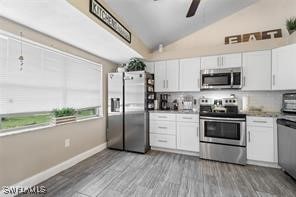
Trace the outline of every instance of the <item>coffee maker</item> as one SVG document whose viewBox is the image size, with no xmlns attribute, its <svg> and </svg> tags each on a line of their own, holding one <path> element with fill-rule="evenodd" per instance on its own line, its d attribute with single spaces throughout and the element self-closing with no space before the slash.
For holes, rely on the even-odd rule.
<svg viewBox="0 0 296 197">
<path fill-rule="evenodd" d="M 167 94 L 160 94 L 160 109 L 163 110 L 169 110 L 170 109 L 168 99 L 169 95 Z"/>
</svg>

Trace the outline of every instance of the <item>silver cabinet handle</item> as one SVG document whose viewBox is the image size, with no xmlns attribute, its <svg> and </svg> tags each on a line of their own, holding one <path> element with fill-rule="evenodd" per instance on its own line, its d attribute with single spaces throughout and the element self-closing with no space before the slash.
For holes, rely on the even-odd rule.
<svg viewBox="0 0 296 197">
<path fill-rule="evenodd" d="M 258 121 L 254 120 L 253 122 L 258 123 L 267 123 L 267 121 Z"/>
<path fill-rule="evenodd" d="M 191 120 L 193 119 L 189 117 L 182 117 L 182 119 Z"/>
<path fill-rule="evenodd" d="M 250 131 L 248 131 L 248 142 L 250 143 L 251 142 Z"/>
<path fill-rule="evenodd" d="M 169 118 L 166 116 L 158 116 L 158 118 Z"/>
<path fill-rule="evenodd" d="M 200 79 L 198 77 L 197 82 L 197 88 L 200 88 Z"/>
<path fill-rule="evenodd" d="M 165 89 L 165 80 L 163 80 L 163 89 Z"/>
<path fill-rule="evenodd" d="M 274 87 L 276 83 L 275 81 L 276 79 L 275 80 L 275 75 L 272 76 L 272 80 L 273 82 L 272 81 L 273 85 Z"/>
<path fill-rule="evenodd" d="M 243 86 L 246 86 L 246 76 L 244 76 L 243 79 Z"/>
<path fill-rule="evenodd" d="M 160 126 L 157 128 L 162 129 L 169 129 L 166 127 L 162 127 Z"/>
<path fill-rule="evenodd" d="M 165 143 L 169 141 L 165 140 L 158 140 L 158 142 L 162 142 Z"/>
<path fill-rule="evenodd" d="M 166 80 L 166 89 L 168 89 L 168 80 Z"/>
<path fill-rule="evenodd" d="M 223 66 L 224 64 L 224 57 L 223 56 L 221 57 L 222 61 L 221 65 Z"/>
<path fill-rule="evenodd" d="M 219 68 L 220 64 L 220 57 L 217 57 L 217 65 Z"/>
<path fill-rule="evenodd" d="M 199 137 L 199 127 L 197 127 L 197 137 Z"/>
</svg>

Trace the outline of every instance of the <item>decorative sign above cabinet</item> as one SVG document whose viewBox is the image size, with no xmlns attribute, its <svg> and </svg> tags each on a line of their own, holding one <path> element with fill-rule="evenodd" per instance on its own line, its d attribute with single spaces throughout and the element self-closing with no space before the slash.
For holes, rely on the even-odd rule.
<svg viewBox="0 0 296 197">
<path fill-rule="evenodd" d="M 98 1 L 94 0 L 90 0 L 90 12 L 113 30 L 124 39 L 129 43 L 131 43 L 131 34 L 116 18 L 101 5 Z"/>
<path fill-rule="evenodd" d="M 243 42 L 248 42 L 253 41 L 270 39 L 275 38 L 281 38 L 282 36 L 282 30 L 280 29 L 274 29 L 276 30 L 271 30 L 267 31 L 250 33 L 241 35 L 236 35 L 225 37 L 225 44 L 235 44 Z"/>
</svg>

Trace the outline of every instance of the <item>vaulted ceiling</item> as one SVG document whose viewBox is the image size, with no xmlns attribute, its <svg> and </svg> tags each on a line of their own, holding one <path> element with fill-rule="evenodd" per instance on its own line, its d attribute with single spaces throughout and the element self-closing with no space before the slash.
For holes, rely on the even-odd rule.
<svg viewBox="0 0 296 197">
<path fill-rule="evenodd" d="M 150 49 L 156 49 L 160 43 L 166 45 L 199 30 L 204 27 L 224 18 L 258 1 L 259 0 L 202 0 L 197 11 L 196 15 L 190 18 L 185 17 L 191 3 L 191 0 L 105 0 L 114 12 L 124 20 Z M 218 29 L 216 33 L 220 33 Z"/>
</svg>

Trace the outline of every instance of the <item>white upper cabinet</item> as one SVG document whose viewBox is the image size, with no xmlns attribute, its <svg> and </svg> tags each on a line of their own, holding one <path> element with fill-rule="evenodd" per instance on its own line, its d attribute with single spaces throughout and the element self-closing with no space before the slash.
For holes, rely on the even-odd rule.
<svg viewBox="0 0 296 197">
<path fill-rule="evenodd" d="M 155 63 L 153 62 L 145 62 L 146 66 L 146 72 L 148 72 L 152 74 L 156 73 L 155 72 Z"/>
<path fill-rule="evenodd" d="M 180 85 L 180 91 L 200 91 L 200 58 L 192 58 L 190 59 L 184 59 L 180 60 L 180 71 L 179 75 Z"/>
<path fill-rule="evenodd" d="M 215 69 L 220 67 L 220 56 L 209 56 L 205 57 L 202 57 L 201 60 L 201 70 L 210 69 Z"/>
<path fill-rule="evenodd" d="M 223 55 L 221 56 L 222 60 L 221 59 L 222 63 L 222 66 L 220 67 L 225 68 L 241 67 L 242 65 L 242 54 L 240 53 L 236 53 L 234 54 L 229 54 Z"/>
<path fill-rule="evenodd" d="M 161 61 L 159 62 L 155 62 L 155 91 L 158 92 L 165 92 L 166 90 L 166 63 L 165 61 Z"/>
<path fill-rule="evenodd" d="M 226 68 L 241 67 L 242 65 L 242 54 L 240 53 L 236 53 L 234 54 L 230 54 L 215 56 L 202 57 L 201 60 L 201 70 L 207 69 L 211 69 Z"/>
<path fill-rule="evenodd" d="M 171 60 L 167 61 L 155 62 L 155 91 L 158 92 L 174 92 L 179 90 L 179 60 Z"/>
<path fill-rule="evenodd" d="M 296 44 L 294 44 L 272 50 L 272 89 L 275 90 L 295 90 L 296 88 Z"/>
<path fill-rule="evenodd" d="M 271 58 L 272 60 L 271 54 L 271 50 L 268 50 L 264 51 L 260 51 L 245 53 L 243 53 L 243 90 L 249 91 L 256 90 L 271 90 Z"/>
<path fill-rule="evenodd" d="M 172 92 L 178 91 L 179 89 L 179 60 L 171 60 L 166 62 L 167 75 L 167 79 L 166 84 L 167 91 Z"/>
</svg>

